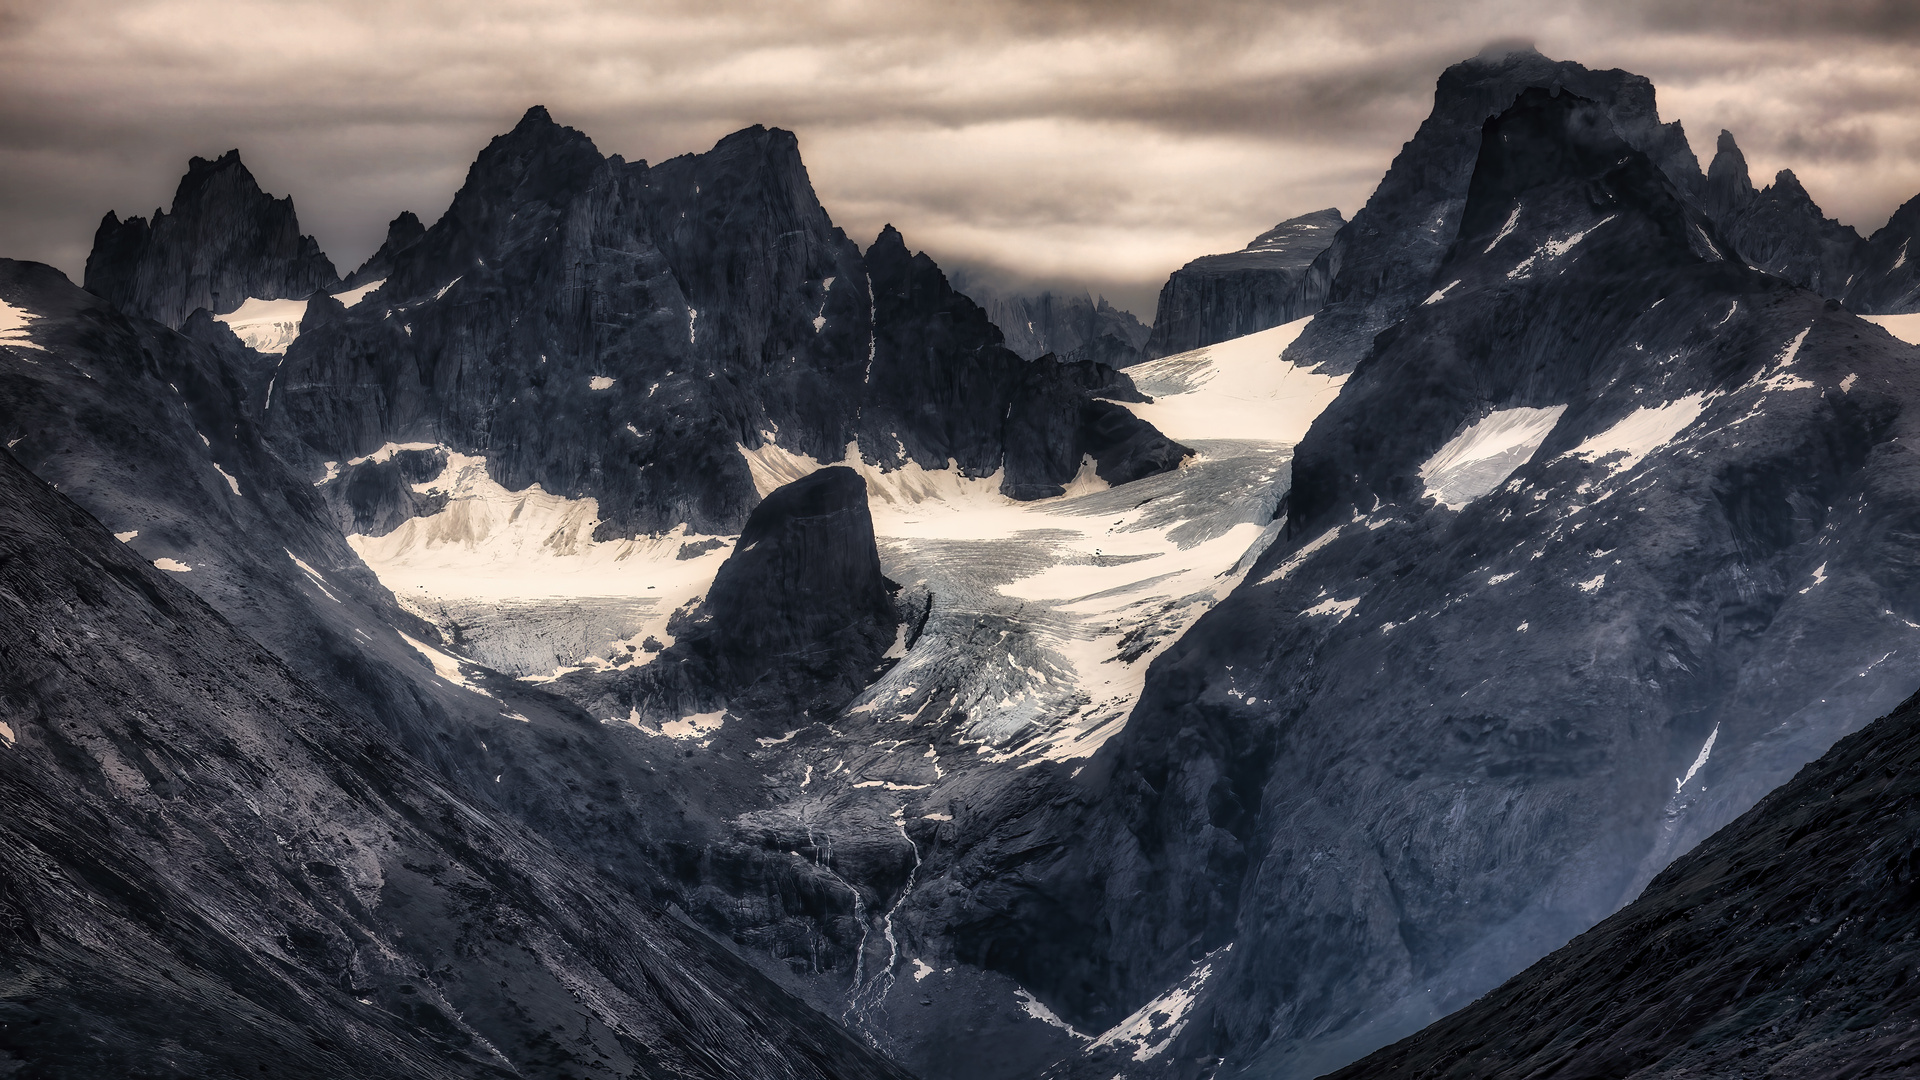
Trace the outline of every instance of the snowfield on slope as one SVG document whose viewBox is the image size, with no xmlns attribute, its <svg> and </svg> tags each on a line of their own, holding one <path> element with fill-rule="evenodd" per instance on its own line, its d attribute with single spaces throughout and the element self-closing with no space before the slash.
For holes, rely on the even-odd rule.
<svg viewBox="0 0 1920 1080">
<path fill-rule="evenodd" d="M 740 449 L 761 495 L 829 464 L 847 464 L 864 476 L 885 573 L 934 599 L 925 629 L 896 666 L 850 706 L 849 713 L 878 722 L 951 714 L 965 717 L 960 735 L 997 761 L 1086 758 L 1120 728 L 1142 690 L 1147 665 L 1202 613 L 1227 595 L 1275 535 L 1274 510 L 1289 481 L 1292 446 L 1345 381 L 1296 368 L 1278 357 L 1307 323 L 1301 321 L 1130 369 L 1153 403 L 1127 406 L 1197 452 L 1181 469 L 1112 489 L 1096 476 L 1090 460 L 1062 497 L 1022 503 L 999 494 L 1000 475 L 969 478 L 954 468 L 881 470 L 850 443 L 841 462 L 824 462 L 783 449 L 769 433 L 760 447 Z M 512 493 L 490 479 L 483 459 L 449 451 L 445 472 L 415 489 L 449 496 L 443 511 L 407 521 L 386 536 L 352 536 L 354 549 L 411 609 L 447 628 L 457 625 L 470 656 L 512 674 L 541 680 L 571 670 L 644 664 L 665 643 L 668 617 L 704 597 L 734 538 L 695 538 L 680 528 L 660 537 L 594 541 L 598 504 L 531 489 Z M 376 461 L 408 447 L 395 445 L 369 456 Z"/>
</svg>

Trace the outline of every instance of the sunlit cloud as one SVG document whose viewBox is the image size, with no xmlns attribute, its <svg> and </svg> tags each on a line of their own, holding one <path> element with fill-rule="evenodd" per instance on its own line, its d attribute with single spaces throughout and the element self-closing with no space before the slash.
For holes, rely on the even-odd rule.
<svg viewBox="0 0 1920 1080">
<path fill-rule="evenodd" d="M 167 202 L 187 157 L 237 148 L 270 192 L 294 195 L 303 223 L 345 269 L 373 250 L 394 212 L 411 208 L 430 221 L 443 209 L 476 151 L 535 102 L 592 136 L 604 152 L 654 160 L 705 149 L 725 133 L 756 122 L 795 130 L 824 205 L 863 244 L 888 221 L 944 263 L 1093 287 L 1147 315 L 1166 273 L 1194 256 L 1238 247 L 1283 217 L 1332 205 L 1351 215 L 1427 111 L 1438 72 L 1496 38 L 1530 38 L 1549 55 L 1634 70 L 1656 81 L 1664 117 L 1682 119 L 1704 163 L 1722 126 L 1734 130 L 1761 184 L 1790 166 L 1826 211 L 1869 232 L 1920 185 L 1920 18 L 1905 0 L 1652 0 L 1522 3 L 1515 0 L 1286 2 L 918 2 L 728 0 L 700 3 L 299 0 L 0 0 L 0 254 L 50 261 L 76 277 L 102 212 L 145 213 Z"/>
</svg>

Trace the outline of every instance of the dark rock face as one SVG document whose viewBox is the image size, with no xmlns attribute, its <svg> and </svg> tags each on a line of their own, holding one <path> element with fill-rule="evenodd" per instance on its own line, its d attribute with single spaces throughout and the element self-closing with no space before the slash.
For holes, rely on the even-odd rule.
<svg viewBox="0 0 1920 1080">
<path fill-rule="evenodd" d="M 1344 373 L 1368 354 L 1374 336 L 1396 322 L 1427 295 L 1428 284 L 1457 236 L 1484 121 L 1503 112 L 1528 87 L 1562 88 L 1605 104 L 1611 121 L 1629 144 L 1647 154 L 1686 198 L 1695 198 L 1705 182 L 1679 123 L 1660 124 L 1651 81 L 1620 70 L 1591 71 L 1573 62 L 1552 61 L 1529 48 L 1488 54 L 1452 66 L 1439 78 L 1433 112 L 1402 150 L 1367 203 L 1316 260 L 1310 274 L 1324 282 L 1309 287 L 1325 290 L 1326 305 L 1286 355 L 1291 362 Z"/>
<path fill-rule="evenodd" d="M 1102 476 L 1139 476 L 1172 469 L 1190 452 L 1123 410 L 1091 396 L 1139 399 L 1126 376 L 1095 362 L 1023 361 L 1001 344 L 999 332 L 970 299 L 954 291 L 925 253 L 909 254 L 901 235 L 889 226 L 866 254 L 875 305 L 875 358 L 860 413 L 863 446 L 886 447 L 891 432 L 919 429 L 923 449 L 911 450 L 904 458 L 934 470 L 955 462 L 964 475 L 988 476 L 1005 464 L 1002 492 L 1020 500 L 1058 495 L 1080 470 L 1083 457 L 1092 456 Z M 882 465 L 904 463 L 880 454 Z M 1056 422 L 1064 412 L 1072 418 L 1064 427 Z"/>
<path fill-rule="evenodd" d="M 1896 314 L 1920 311 L 1920 195 L 1898 208 L 1885 227 L 1876 231 L 1862 247 L 1859 257 L 1859 275 L 1846 294 L 1846 301 L 1852 309 L 1871 314 Z"/>
<path fill-rule="evenodd" d="M 1015 294 L 955 274 L 954 287 L 977 302 L 1003 334 L 1006 346 L 1024 359 L 1034 360 L 1050 353 L 1066 360 L 1092 359 L 1118 368 L 1142 360 L 1150 331 L 1136 317 L 1086 293 L 1070 294 L 1048 290 L 1030 295 Z"/>
<path fill-rule="evenodd" d="M 1539 1075 L 1667 1077 L 1766 1075 L 1821 1077 L 1912 1074 L 1920 1065 L 1911 1037 L 1920 1022 L 1920 988 L 1910 979 L 1920 918 L 1913 863 L 1920 848 L 1920 703 L 1912 701 L 1841 742 L 1752 809 L 1664 870 L 1635 902 L 1470 1006 L 1333 1075 L 1343 1080 L 1472 1076 L 1497 1080 Z"/>
<path fill-rule="evenodd" d="M 775 490 L 750 515 L 732 557 L 721 567 L 703 607 L 712 628 L 707 636 L 716 657 L 737 674 L 757 673 L 787 657 L 855 636 L 870 650 L 869 666 L 893 639 L 896 616 L 880 566 L 864 480 L 845 466 L 820 470 Z"/>
<path fill-rule="evenodd" d="M 1188 977 L 1192 1002 L 1150 1066 L 1129 1064 L 1128 1047 L 1094 1048 L 1061 1075 L 1199 1076 L 1218 1057 L 1261 1076 L 1314 1077 L 1464 1004 L 1625 903 L 1670 860 L 1742 812 L 1823 749 L 1920 686 L 1920 668 L 1902 659 L 1918 588 L 1906 521 L 1920 513 L 1920 482 L 1901 448 L 1920 419 L 1912 350 L 1815 295 L 1711 254 L 1725 242 L 1655 162 L 1626 143 L 1605 106 L 1564 91 L 1531 90 L 1486 127 L 1452 247 L 1420 303 L 1374 349 L 1296 450 L 1286 536 L 1156 664 L 1130 725 L 1048 810 L 1028 809 L 994 835 L 1062 853 L 1041 866 L 1021 865 L 982 842 L 972 870 L 997 881 L 1003 897 L 975 929 L 1027 985 L 1081 1030 L 1100 1030 Z M 1481 434 L 1534 417 L 1538 436 L 1460 492 L 1434 466 Z M 1073 933 L 1049 912 L 1078 912 Z"/>
<path fill-rule="evenodd" d="M 481 804 L 453 794 L 372 728 L 337 710 L 203 603 L 114 540 L 97 523 L 0 453 L 0 602 L 10 629 L 0 681 L 0 786 L 10 810 L 0 827 L 8 917 L 0 960 L 8 988 L 0 997 L 0 1055 L 33 1075 L 493 1077 L 535 1075 L 895 1077 L 906 1075 L 837 1031 L 694 929 L 620 895 Z"/>
<path fill-rule="evenodd" d="M 412 211 L 403 211 L 389 225 L 387 234 L 380 248 L 342 281 L 342 288 L 353 288 L 384 279 L 391 274 L 399 254 L 417 243 L 425 236 L 425 227 Z"/>
<path fill-rule="evenodd" d="M 899 618 L 892 600 L 894 588 L 882 574 L 864 480 L 851 468 L 839 466 L 819 470 L 773 491 L 752 511 L 730 558 L 722 565 L 700 609 L 671 627 L 678 641 L 651 664 L 622 681 L 596 680 L 595 694 L 616 696 L 615 711 L 626 708 L 655 721 L 669 721 L 717 705 L 749 717 L 768 717 L 782 723 L 813 714 L 830 715 L 875 678 L 882 656 L 894 642 Z"/>
<path fill-rule="evenodd" d="M 1750 206 L 1758 195 L 1751 182 L 1748 165 L 1731 132 L 1723 129 L 1717 138 L 1716 153 L 1709 166 L 1702 198 L 1702 207 L 1715 221 L 1724 221 Z"/>
<path fill-rule="evenodd" d="M 864 256 L 832 223 L 814 197 L 791 133 L 754 127 L 722 140 L 712 151 L 654 165 L 602 158 L 587 137 L 535 110 L 480 154 L 448 212 L 420 240 L 393 253 L 393 269 L 378 294 L 349 309 L 313 308 L 286 358 L 272 430 L 289 455 L 312 464 L 367 455 L 387 442 L 435 442 L 485 456 L 494 479 L 516 491 L 536 482 L 551 492 L 599 499 L 602 538 L 662 531 L 683 522 L 696 531 L 725 534 L 739 528 L 756 497 L 741 451 L 773 438 L 792 451 L 836 462 L 856 440 L 866 460 L 988 475 L 1005 466 L 1009 490 L 1047 490 L 1072 478 L 1080 457 L 1064 475 L 1006 453 L 1004 429 L 1013 393 L 1033 376 L 975 304 L 953 292 L 935 265 L 889 228 Z"/>
<path fill-rule="evenodd" d="M 151 224 L 136 216 L 121 222 L 111 211 L 103 219 L 87 262 L 85 287 L 127 313 L 147 317 L 177 329 L 199 307 L 220 315 L 235 310 L 250 296 L 265 299 L 300 298 L 336 283 L 336 270 L 311 237 L 301 235 L 291 198 L 275 199 L 261 191 L 235 149 L 212 161 L 194 157 L 176 192 L 170 213 L 156 210 Z"/>
<path fill-rule="evenodd" d="M 367 461 L 344 468 L 338 481 L 321 488 L 334 508 L 341 532 L 347 535 L 384 536 L 408 520 L 440 511 L 448 503 L 446 493 L 423 494 L 415 487 L 438 476 L 449 462 L 444 450 L 399 450 L 383 461 Z"/>
<path fill-rule="evenodd" d="M 1824 216 L 1790 170 L 1782 170 L 1770 187 L 1756 193 L 1747 175 L 1746 163 L 1730 133 L 1723 131 L 1709 173 L 1703 205 L 1718 224 L 1719 231 L 1740 257 L 1757 268 L 1827 297 L 1844 297 L 1858 274 L 1857 260 L 1862 241 L 1854 229 Z"/>
<path fill-rule="evenodd" d="M 1337 209 L 1330 208 L 1284 221 L 1255 239 L 1242 251 L 1202 257 L 1177 270 L 1162 289 L 1146 354 L 1151 358 L 1175 354 L 1274 327 L 1314 313 L 1326 302 L 1327 275 L 1308 273 L 1317 258 L 1329 247 L 1338 231 L 1347 224 Z"/>
</svg>

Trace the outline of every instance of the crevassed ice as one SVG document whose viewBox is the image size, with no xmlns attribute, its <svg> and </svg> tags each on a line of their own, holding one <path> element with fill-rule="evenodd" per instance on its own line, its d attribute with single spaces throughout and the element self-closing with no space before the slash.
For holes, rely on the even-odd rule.
<svg viewBox="0 0 1920 1080">
<path fill-rule="evenodd" d="M 954 704 L 968 713 L 962 737 L 982 743 L 981 752 L 1017 756 L 1026 761 L 1084 759 L 1120 729 L 1144 685 L 1145 669 L 1190 623 L 1232 589 L 1278 530 L 1270 523 L 1273 485 L 1284 482 L 1287 444 L 1193 440 L 1201 459 L 1178 471 L 1107 490 L 1087 465 L 1065 495 L 1032 502 L 1015 502 L 998 491 L 1002 476 L 966 477 L 955 466 L 929 470 L 914 462 L 888 471 L 867 462 L 858 445 L 848 445 L 841 461 L 864 476 L 884 570 L 897 580 L 919 582 L 943 599 L 926 631 L 895 667 L 848 710 L 881 718 L 910 718 Z M 740 449 L 762 494 L 822 467 L 822 463 L 780 447 L 766 434 L 761 447 Z M 1005 657 L 985 666 L 972 661 L 962 631 L 981 617 L 1004 626 Z M 1145 650 L 1129 646 L 1143 626 L 1151 630 Z"/>
<path fill-rule="evenodd" d="M 683 546 L 696 539 L 682 525 L 659 536 L 594 540 L 600 522 L 597 501 L 550 494 L 536 484 L 522 491 L 509 491 L 490 477 L 484 458 L 448 450 L 446 469 L 414 490 L 446 494 L 446 506 L 436 514 L 413 518 L 383 536 L 350 535 L 347 541 L 403 604 L 429 620 L 455 619 L 470 628 L 474 658 L 511 675 L 546 676 L 560 666 L 597 661 L 611 649 L 629 657 L 624 644 L 673 643 L 665 625 L 675 610 L 704 596 L 732 544 L 687 552 Z M 358 461 L 385 461 L 401 449 L 425 449 L 433 444 L 390 444 Z"/>
<path fill-rule="evenodd" d="M 1666 444 L 1697 419 L 1705 407 L 1706 394 L 1695 393 L 1661 405 L 1637 409 L 1605 431 L 1592 436 L 1562 456 L 1583 458 L 1589 461 L 1599 461 L 1618 457 L 1609 463 L 1610 473 L 1617 474 L 1631 469 L 1647 456 Z"/>
<path fill-rule="evenodd" d="M 1542 408 L 1516 407 L 1492 412 L 1458 433 L 1420 467 L 1417 473 L 1426 485 L 1424 494 L 1452 510 L 1458 510 L 1498 487 L 1511 473 L 1531 459 L 1567 409 L 1565 404 Z"/>
<path fill-rule="evenodd" d="M 248 298 L 239 308 L 228 314 L 214 316 L 215 320 L 226 324 L 244 344 L 260 353 L 283 355 L 298 336 L 307 305 L 305 300 Z"/>
</svg>

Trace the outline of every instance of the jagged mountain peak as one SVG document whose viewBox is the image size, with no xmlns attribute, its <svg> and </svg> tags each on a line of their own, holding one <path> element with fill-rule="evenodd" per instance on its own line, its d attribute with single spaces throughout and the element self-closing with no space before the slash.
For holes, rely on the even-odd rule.
<svg viewBox="0 0 1920 1080">
<path fill-rule="evenodd" d="M 218 314 L 233 312 L 251 297 L 266 300 L 303 297 L 339 281 L 336 270 L 312 237 L 301 235 L 291 196 L 276 198 L 263 191 L 234 148 L 212 159 L 192 157 L 167 211 L 156 210 L 151 221 L 135 216 L 122 221 L 109 212 L 97 230 L 84 277 L 85 287 L 128 313 L 147 317 L 177 328 L 199 307 Z"/>
<path fill-rule="evenodd" d="M 1703 201 L 1707 212 L 1719 221 L 1751 205 L 1757 193 L 1751 181 L 1747 162 L 1731 132 L 1723 129 L 1718 136 L 1716 151 L 1708 169 Z"/>
<path fill-rule="evenodd" d="M 1858 311 L 1882 314 L 1893 314 L 1920 311 L 1920 243 L 1920 195 L 1896 209 L 1886 225 L 1876 231 L 1860 248 L 1860 272 L 1846 292 L 1846 302 Z"/>
<path fill-rule="evenodd" d="M 1312 271 L 1327 278 L 1327 303 L 1286 354 L 1292 362 L 1345 372 L 1367 354 L 1374 336 L 1398 320 L 1427 293 L 1432 277 L 1454 239 L 1485 121 L 1505 111 L 1529 88 L 1570 91 L 1601 104 L 1626 144 L 1643 151 L 1683 194 L 1694 197 L 1705 182 L 1681 126 L 1660 121 L 1652 83 L 1645 77 L 1615 69 L 1594 71 L 1574 62 L 1552 60 L 1532 50 L 1512 50 L 1491 59 L 1477 58 L 1448 67 L 1436 82 L 1433 109 L 1365 205 L 1316 262 Z"/>
<path fill-rule="evenodd" d="M 877 252 L 883 254 L 908 253 L 903 234 L 892 223 L 887 223 L 877 235 L 875 240 L 868 248 L 866 253 L 868 258 L 873 258 Z"/>
<path fill-rule="evenodd" d="M 1773 183 L 1769 188 L 1783 195 L 1804 200 L 1811 204 L 1811 197 L 1790 168 L 1782 168 L 1777 172 Z"/>
<path fill-rule="evenodd" d="M 478 154 L 454 203 L 457 209 L 462 195 L 501 197 L 537 197 L 567 185 L 606 160 L 589 137 L 579 130 L 556 123 L 542 106 L 533 106 L 509 132 L 496 137 Z"/>
<path fill-rule="evenodd" d="M 425 236 L 426 227 L 412 211 L 403 211 L 389 223 L 385 239 L 379 249 L 343 281 L 343 287 L 352 288 L 386 278 L 391 274 L 400 254 L 419 242 Z"/>
<path fill-rule="evenodd" d="M 1291 248 L 1303 239 L 1320 242 L 1323 250 L 1325 241 L 1331 241 L 1332 234 L 1347 223 L 1337 208 L 1331 207 L 1290 218 L 1260 234 L 1246 245 L 1245 251 L 1280 250 Z"/>
</svg>

